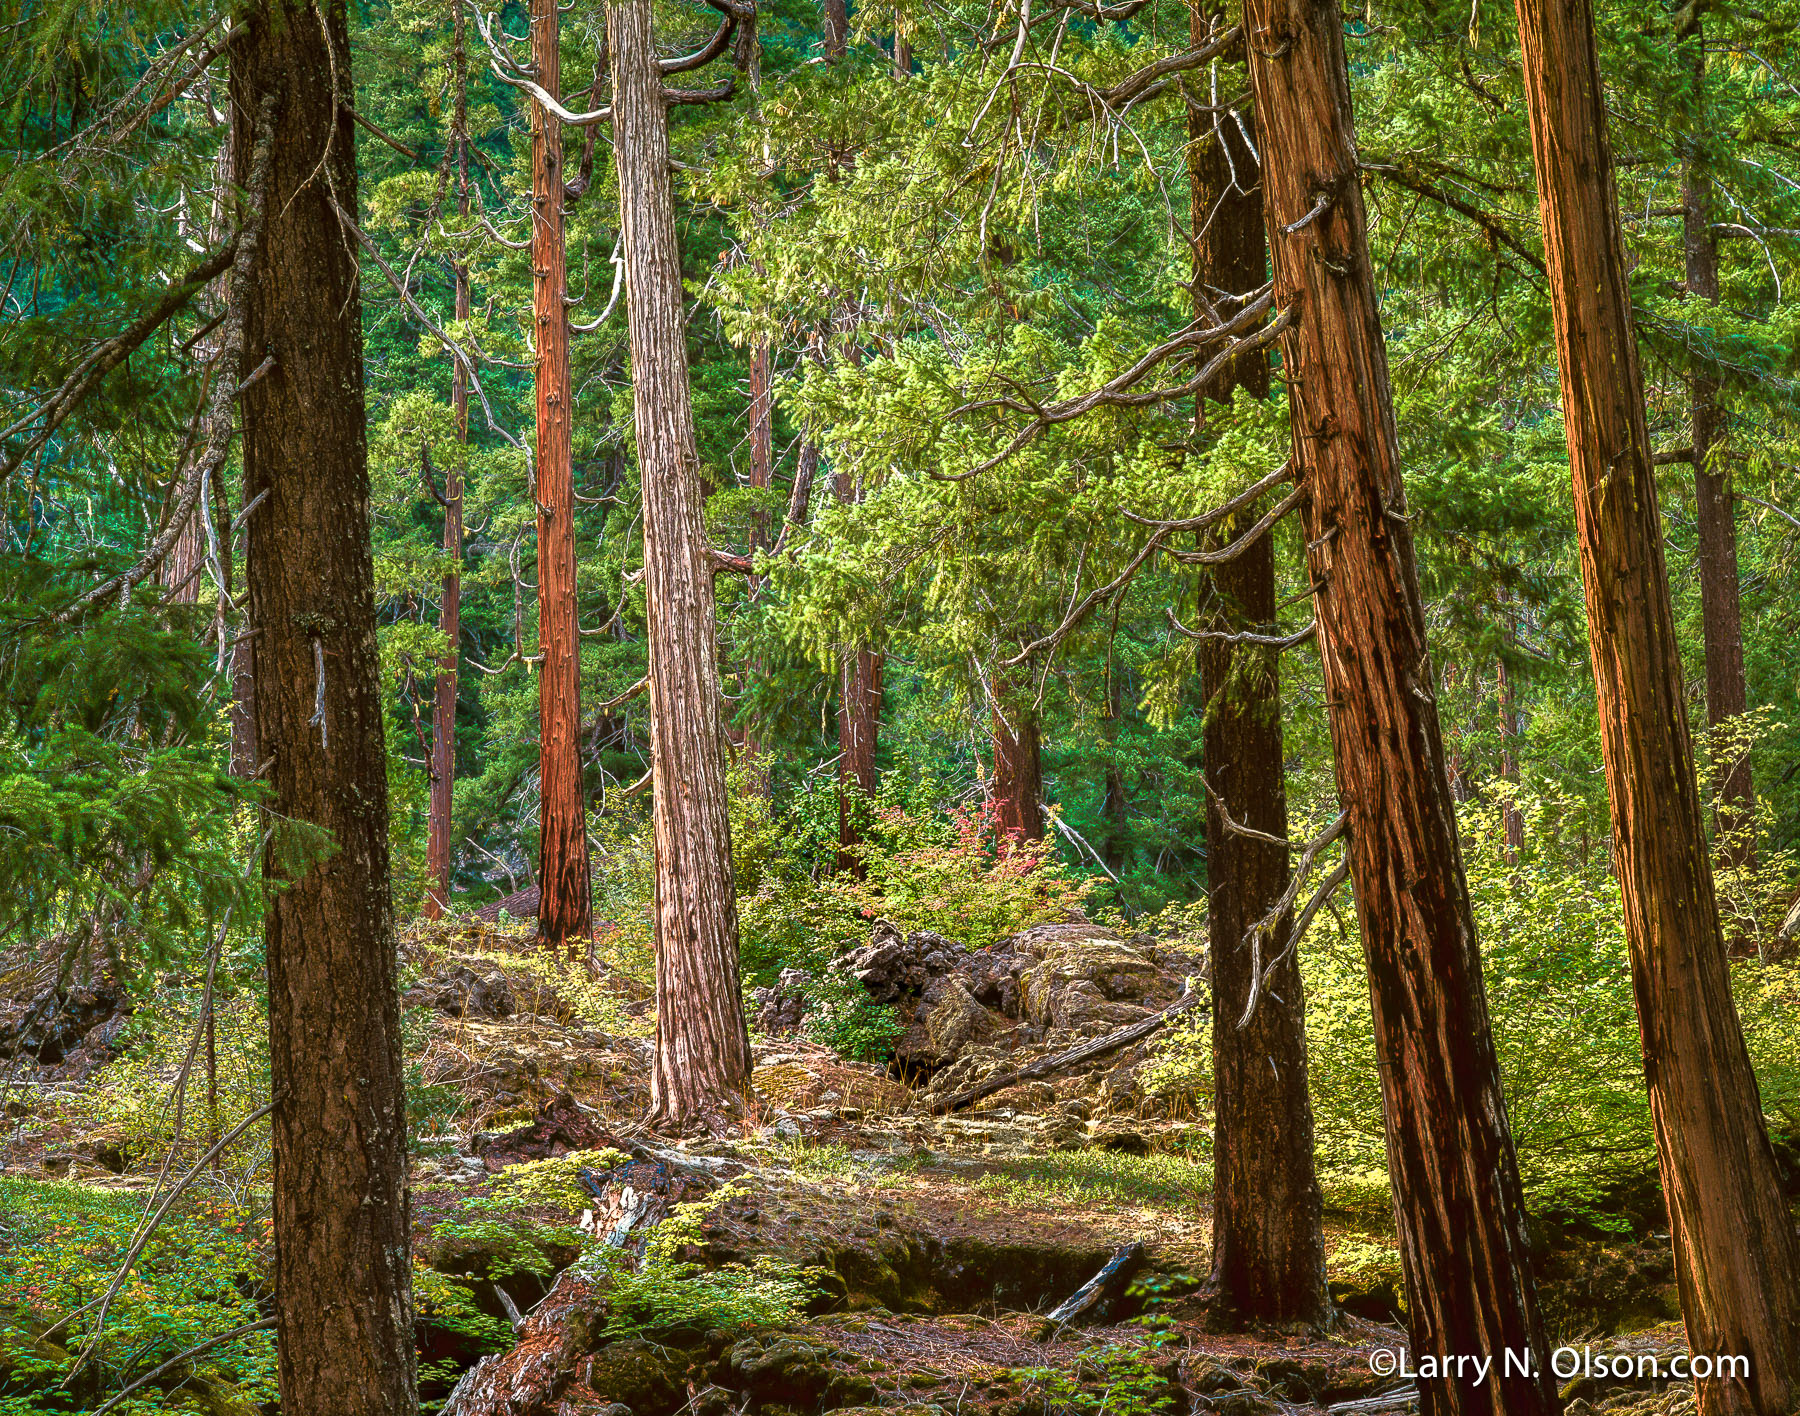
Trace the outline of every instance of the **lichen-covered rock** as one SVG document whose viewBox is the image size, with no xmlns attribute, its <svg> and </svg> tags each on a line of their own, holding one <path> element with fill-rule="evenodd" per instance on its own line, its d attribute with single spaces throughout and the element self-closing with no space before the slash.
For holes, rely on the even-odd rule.
<svg viewBox="0 0 1800 1416">
<path fill-rule="evenodd" d="M 494 1019 L 510 1018 L 517 1010 L 516 999 L 507 977 L 497 970 L 478 972 L 469 966 L 459 964 L 418 984 L 407 993 L 407 1001 L 416 1006 L 424 1006 L 449 1016 Z"/>
<path fill-rule="evenodd" d="M 791 968 L 782 970 L 775 988 L 759 987 L 753 991 L 751 1025 L 759 1033 L 772 1037 L 796 1033 L 802 1025 L 809 1003 L 807 991 L 813 977 L 805 970 Z"/>
</svg>

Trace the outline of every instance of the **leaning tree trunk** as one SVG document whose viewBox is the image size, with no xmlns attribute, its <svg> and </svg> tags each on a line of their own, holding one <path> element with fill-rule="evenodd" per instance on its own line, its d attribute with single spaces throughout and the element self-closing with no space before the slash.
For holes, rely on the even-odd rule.
<svg viewBox="0 0 1800 1416">
<path fill-rule="evenodd" d="M 635 421 L 643 494 L 654 805 L 657 1028 L 652 1069 L 654 1119 L 673 1128 L 722 1130 L 741 1116 L 750 1084 L 750 1050 L 741 999 L 718 664 L 712 558 L 706 536 L 687 360 L 679 246 L 674 222 L 666 102 L 654 50 L 651 0 L 626 0 L 607 9 L 614 85 L 614 133 L 627 290 Z"/>
<path fill-rule="evenodd" d="M 445 477 L 443 546 L 447 562 L 441 585 L 440 629 L 448 645 L 435 676 L 430 798 L 428 816 L 425 917 L 436 920 L 450 906 L 456 713 L 460 654 L 460 561 L 463 533 L 464 456 L 460 456 Z M 467 59 L 464 8 L 458 3 L 454 8 L 453 32 L 454 100 L 452 137 L 457 169 L 459 214 L 466 219 L 470 211 L 467 141 Z M 467 451 L 469 393 L 466 371 L 460 359 L 452 362 L 452 408 L 461 454 Z M 455 319 L 460 323 L 470 316 L 470 281 L 467 263 L 453 263 Z"/>
<path fill-rule="evenodd" d="M 1215 1083 L 1213 1278 L 1219 1310 L 1236 1321 L 1323 1324 L 1329 1317 L 1320 1191 L 1315 1172 L 1302 984 L 1287 910 L 1253 951 L 1249 933 L 1274 907 L 1290 883 L 1288 847 L 1231 831 L 1224 818 L 1280 841 L 1287 837 L 1278 649 L 1212 640 L 1200 646 L 1212 972 L 1212 1037 Z M 1225 293 L 1252 292 L 1266 281 L 1266 243 L 1256 157 L 1236 123 L 1195 113 L 1190 120 L 1191 215 L 1196 236 L 1196 314 Z M 1273 530 L 1210 572 L 1203 628 L 1219 633 L 1274 633 L 1278 613 Z M 1266 399 L 1270 381 L 1266 354 L 1240 360 L 1202 394 L 1201 423 L 1206 398 L 1228 403 L 1237 388 Z M 1197 4 L 1190 13 L 1194 47 L 1210 39 L 1212 25 Z M 1251 508 L 1221 534 L 1234 541 L 1259 515 Z M 1257 990 L 1255 1009 L 1245 1021 L 1257 969 L 1279 959 Z"/>
<path fill-rule="evenodd" d="M 540 647 L 540 849 L 538 934 L 546 944 L 559 945 L 591 935 L 590 879 L 581 760 L 580 651 L 577 614 L 572 459 L 572 393 L 566 287 L 565 198 L 561 122 L 537 102 L 531 103 L 533 206 L 532 238 L 533 304 L 536 344 L 536 476 Z M 560 99 L 559 14 L 557 0 L 531 0 L 531 42 L 536 81 L 553 98 Z"/>
<path fill-rule="evenodd" d="M 1002 836 L 1015 842 L 1041 840 L 1045 834 L 1041 801 L 1043 793 L 1039 729 L 1029 667 L 1011 671 L 996 668 L 992 686 L 991 731 L 995 770 L 990 788 L 989 805 L 995 826 Z M 1009 682 L 1018 688 L 1017 692 L 1007 691 Z"/>
<path fill-rule="evenodd" d="M 1615 853 L 1658 1153 L 1683 1308 L 1693 1352 L 1744 1354 L 1751 1364 L 1747 1380 L 1714 1378 L 1697 1383 L 1703 1413 L 1787 1413 L 1800 1406 L 1800 1244 L 1783 1200 L 1754 1077 L 1734 1007 L 1706 842 L 1663 550 L 1662 532 L 1590 5 L 1584 0 L 1518 0 L 1521 45 L 1544 237 Z"/>
<path fill-rule="evenodd" d="M 1244 9 L 1250 76 L 1262 142 L 1265 203 L 1278 306 L 1294 323 L 1281 340 L 1289 387 L 1295 468 L 1307 488 L 1306 535 L 1338 790 L 1349 823 L 1347 851 L 1368 968 L 1395 1212 L 1405 1273 L 1412 1358 L 1531 1350 L 1538 1374 L 1420 1379 L 1423 1416 L 1468 1412 L 1554 1413 L 1557 1398 L 1527 1255 L 1522 1196 L 1491 1031 L 1436 706 L 1368 242 L 1337 0 L 1249 0 Z"/>
<path fill-rule="evenodd" d="M 254 191 L 253 123 L 273 131 L 261 264 L 243 306 L 245 364 L 274 363 L 242 396 L 242 457 L 247 500 L 267 494 L 248 524 L 248 581 L 258 742 L 271 759 L 269 815 L 288 840 L 263 855 L 272 890 L 265 921 L 271 1064 L 275 1294 L 281 1407 L 286 1416 L 403 1416 L 416 1410 L 405 1102 L 389 872 L 388 796 L 372 570 L 358 267 L 334 206 L 354 215 L 357 191 L 348 28 L 343 0 L 258 7 L 231 51 L 230 93 L 242 185 Z M 314 864 L 290 867 L 296 852 L 311 848 Z"/>
<path fill-rule="evenodd" d="M 1718 377 L 1697 361 L 1690 383 L 1690 417 L 1696 500 L 1697 554 L 1701 597 L 1708 723 L 1717 732 L 1745 711 L 1747 704 L 1733 492 L 1726 461 L 1726 426 Z M 1711 178 L 1699 149 L 1709 140 L 1705 98 L 1706 72 L 1702 0 L 1683 6 L 1677 39 L 1690 61 L 1689 150 L 1682 171 L 1685 266 L 1688 299 L 1717 306 L 1719 299 L 1719 250 L 1712 226 Z M 1728 754 L 1716 773 L 1717 825 L 1723 841 L 1722 859 L 1735 866 L 1755 865 L 1755 800 L 1748 751 Z"/>
</svg>

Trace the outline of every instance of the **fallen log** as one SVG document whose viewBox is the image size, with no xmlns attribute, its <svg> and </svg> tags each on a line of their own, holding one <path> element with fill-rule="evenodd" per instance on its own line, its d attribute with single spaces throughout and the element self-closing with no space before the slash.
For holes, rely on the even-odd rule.
<svg viewBox="0 0 1800 1416">
<path fill-rule="evenodd" d="M 1143 1261 L 1145 1252 L 1142 1243 L 1133 1242 L 1119 1249 L 1103 1268 L 1074 1294 L 1046 1315 L 1045 1322 L 1060 1328 L 1121 1291 Z"/>
<path fill-rule="evenodd" d="M 1191 990 L 1159 1013 L 1107 1035 L 1080 1044 L 1062 1053 L 1045 1058 L 1014 1071 L 991 1078 L 972 1087 L 933 1102 L 930 1108 L 932 1114 L 947 1114 L 963 1109 L 984 1098 L 1025 1081 L 1041 1079 L 1130 1045 L 1158 1031 L 1179 1015 L 1200 1003 L 1204 997 L 1199 990 Z"/>
</svg>

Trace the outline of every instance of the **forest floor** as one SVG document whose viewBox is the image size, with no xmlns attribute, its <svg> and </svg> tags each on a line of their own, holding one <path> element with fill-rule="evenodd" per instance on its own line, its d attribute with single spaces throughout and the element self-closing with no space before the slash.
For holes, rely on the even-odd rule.
<svg viewBox="0 0 1800 1416">
<path fill-rule="evenodd" d="M 1209 1118 L 1147 1103 L 1132 1079 L 1154 1056 L 1144 1046 L 1051 1079 L 1010 1087 L 955 1115 L 931 1115 L 932 1090 L 791 1035 L 755 1039 L 758 1113 L 748 1134 L 723 1141 L 672 1140 L 640 1129 L 648 1104 L 648 1000 L 643 985 L 620 973 L 553 964 L 508 931 L 477 923 L 412 933 L 407 940 L 409 1001 L 424 1026 L 413 1060 L 415 1086 L 441 1113 L 426 1129 L 412 1179 L 417 1264 L 435 1279 L 420 1301 L 428 1410 L 461 1379 L 454 1416 L 813 1416 L 869 1407 L 912 1416 L 1260 1416 L 1336 1409 L 1339 1416 L 1417 1407 L 1411 1383 L 1371 1368 L 1406 1345 L 1390 1216 L 1364 1205 L 1327 1205 L 1328 1270 L 1339 1317 L 1330 1329 L 1222 1331 L 1206 1284 L 1210 1243 Z M 1554 1340 L 1667 1358 L 1685 1349 L 1670 1286 L 1666 1236 L 1559 1236 L 1539 1258 Z M 7 1178 L 137 1191 L 151 1188 L 155 1157 L 134 1163 L 113 1134 L 84 1128 L 47 1106 L 17 1108 Z M 1672 1416 L 1692 1406 L 1685 1386 L 1577 1378 L 1565 1386 L 1574 1416 L 1592 1409 Z M 591 1236 L 624 1229 L 629 1252 L 667 1211 L 682 1228 L 636 1286 L 627 1313 Z M 1045 1318 L 1125 1250 L 1130 1281 L 1067 1323 Z M 78 1040 L 39 1085 L 78 1089 L 98 1042 Z M 987 1039 L 988 1069 L 1032 1055 L 1029 1030 Z M 933 1045 L 922 1006 L 909 1039 L 913 1057 Z M 1108 952 L 1114 980 L 1122 942 L 1077 940 Z M 1078 976 L 1064 1004 L 1095 996 Z M 1161 1003 L 1147 970 L 1135 988 Z M 1047 955 L 1067 966 L 1066 940 Z"/>
</svg>

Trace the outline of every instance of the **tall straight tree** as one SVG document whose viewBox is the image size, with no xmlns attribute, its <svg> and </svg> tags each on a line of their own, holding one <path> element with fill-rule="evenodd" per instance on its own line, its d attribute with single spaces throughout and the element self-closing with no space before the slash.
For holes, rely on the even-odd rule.
<svg viewBox="0 0 1800 1416">
<path fill-rule="evenodd" d="M 1726 423 L 1717 375 L 1697 366 L 1690 380 L 1690 424 L 1696 500 L 1697 553 L 1701 598 L 1708 723 L 1716 731 L 1744 712 L 1747 704 L 1735 522 L 1735 501 L 1726 460 Z M 1682 170 L 1684 260 L 1688 300 L 1716 307 L 1719 300 L 1719 246 L 1713 227 L 1712 177 L 1704 155 L 1709 139 L 1703 0 L 1694 0 L 1680 9 L 1677 42 L 1688 71 L 1686 128 L 1688 143 Z M 1754 792 L 1748 751 L 1730 755 L 1723 764 L 1717 789 L 1725 858 L 1740 866 L 1754 863 Z"/>
<path fill-rule="evenodd" d="M 1348 829 L 1347 852 L 1368 970 L 1391 1182 L 1406 1283 L 1412 1358 L 1531 1350 L 1536 1375 L 1496 1372 L 1478 1385 L 1472 1376 L 1419 1379 L 1423 1416 L 1468 1412 L 1551 1413 L 1558 1402 L 1527 1254 L 1522 1195 L 1487 1009 L 1470 899 L 1462 866 L 1402 481 L 1387 364 L 1370 257 L 1343 43 L 1343 19 L 1337 0 L 1248 0 L 1243 14 L 1251 84 L 1262 145 L 1265 212 L 1278 306 L 1290 325 L 1280 341 L 1289 390 L 1294 467 L 1306 490 L 1306 537 L 1338 790 Z"/>
<path fill-rule="evenodd" d="M 836 866 L 839 871 L 861 876 L 867 864 L 857 848 L 863 841 L 864 807 L 862 803 L 877 790 L 876 751 L 879 735 L 882 698 L 883 660 L 880 651 L 864 643 L 846 649 L 840 667 L 838 730 L 838 765 L 839 845 Z M 828 63 L 841 63 L 847 56 L 849 29 L 846 0 L 825 0 L 823 50 Z M 833 491 L 839 503 L 853 503 L 859 499 L 856 481 L 848 473 L 840 472 L 833 477 Z M 829 174 L 835 181 L 846 159 L 834 153 Z M 853 362 L 861 362 L 853 344 L 844 351 Z"/>
<path fill-rule="evenodd" d="M 535 466 L 538 557 L 540 741 L 540 799 L 539 938 L 555 946 L 592 934 L 590 879 L 581 758 L 580 650 L 576 594 L 575 508 L 572 467 L 572 403 L 566 273 L 565 186 L 561 119 L 535 98 L 531 105 L 533 315 L 536 346 Z M 560 26 L 557 0 L 530 0 L 531 53 L 536 83 L 554 100 L 560 101 Z"/>
<path fill-rule="evenodd" d="M 1291 911 L 1282 911 L 1254 948 L 1250 933 L 1278 905 L 1290 882 L 1278 649 L 1221 637 L 1275 634 L 1277 597 L 1273 529 L 1208 575 L 1202 631 L 1217 636 L 1200 642 L 1212 974 L 1212 1037 L 1215 1084 L 1213 1279 L 1218 1309 L 1238 1321 L 1324 1323 L 1328 1317 L 1321 1196 L 1314 1165 L 1314 1128 L 1308 1088 L 1304 1009 Z M 1244 131 L 1230 117 L 1197 113 L 1190 117 L 1189 163 L 1195 251 L 1196 316 L 1266 283 L 1267 258 L 1257 157 Z M 1201 395 L 1200 420 L 1204 433 L 1206 400 L 1229 402 L 1237 388 L 1266 400 L 1270 384 L 1267 356 L 1260 351 L 1235 363 Z M 1196 4 L 1191 11 L 1191 48 L 1201 48 L 1223 24 Z M 1221 539 L 1235 542 L 1261 514 L 1252 507 L 1221 529 Z M 1265 960 L 1273 963 L 1265 981 L 1253 982 Z"/>
<path fill-rule="evenodd" d="M 441 585 L 440 626 L 448 647 L 435 675 L 430 797 L 428 815 L 425 916 L 436 920 L 449 906 L 452 857 L 451 833 L 454 793 L 456 715 L 460 656 L 460 562 L 463 534 L 463 463 L 461 458 L 447 474 L 442 500 L 445 516 L 443 538 L 446 566 Z M 465 7 L 459 3 L 453 5 L 453 88 L 452 137 L 458 194 L 458 212 L 466 220 L 470 212 L 467 136 L 468 86 Z M 467 444 L 469 395 L 466 371 L 460 359 L 452 361 L 452 409 L 459 443 Z M 460 323 L 470 316 L 470 282 L 467 262 L 453 261 L 454 315 Z"/>
<path fill-rule="evenodd" d="M 261 188 L 257 162 L 268 161 L 260 266 L 242 305 L 244 364 L 268 370 L 242 394 L 242 455 L 246 501 L 263 499 L 248 524 L 248 575 L 257 739 L 270 761 L 271 821 L 330 840 L 325 858 L 291 872 L 292 852 L 273 848 L 263 856 L 273 890 L 265 920 L 271 1063 L 275 1293 L 281 1409 L 290 1416 L 404 1416 L 417 1410 L 404 1086 L 389 871 L 387 769 L 375 621 L 358 266 L 338 213 L 355 214 L 357 186 L 348 31 L 344 0 L 282 1 L 243 13 L 244 32 L 230 50 L 230 91 L 241 186 Z"/>
<path fill-rule="evenodd" d="M 750 1087 L 750 1047 L 742 1006 L 725 766 L 712 553 L 707 540 L 686 347 L 686 325 L 671 175 L 666 91 L 655 52 L 651 0 L 624 0 L 607 9 L 613 76 L 613 123 L 626 280 L 635 429 L 642 486 L 652 742 L 657 1025 L 652 1067 L 652 1111 L 656 1122 L 677 1129 L 725 1130 L 741 1119 Z"/>
<path fill-rule="evenodd" d="M 1684 1314 L 1692 1350 L 1748 1355 L 1749 1377 L 1698 1381 L 1701 1412 L 1778 1414 L 1800 1407 L 1800 1244 L 1782 1195 L 1754 1076 L 1734 1006 L 1709 860 L 1663 550 L 1663 534 L 1589 0 L 1517 0 L 1521 45 L 1574 493 L 1575 513 L 1614 844 L 1657 1149 Z"/>
</svg>

